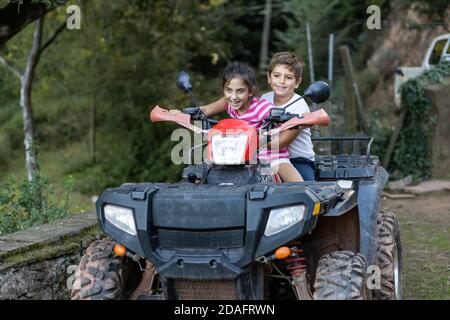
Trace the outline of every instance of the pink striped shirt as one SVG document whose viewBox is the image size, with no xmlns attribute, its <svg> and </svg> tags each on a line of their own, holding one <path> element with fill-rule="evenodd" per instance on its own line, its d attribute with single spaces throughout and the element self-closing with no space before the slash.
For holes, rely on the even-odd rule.
<svg viewBox="0 0 450 320">
<path fill-rule="evenodd" d="M 258 129 L 261 127 L 264 121 L 264 118 L 270 115 L 270 109 L 274 107 L 269 101 L 256 97 L 254 97 L 250 105 L 245 114 L 241 115 L 236 111 L 227 103 L 227 111 L 231 118 L 233 118 L 248 121 L 250 125 Z M 258 159 L 263 159 L 269 162 L 280 159 L 289 159 L 288 148 L 284 148 L 279 150 L 274 150 L 260 149 L 258 155 Z"/>
</svg>

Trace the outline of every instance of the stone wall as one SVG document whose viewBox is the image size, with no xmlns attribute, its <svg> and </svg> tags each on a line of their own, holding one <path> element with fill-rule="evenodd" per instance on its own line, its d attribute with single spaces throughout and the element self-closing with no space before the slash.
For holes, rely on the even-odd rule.
<svg viewBox="0 0 450 320">
<path fill-rule="evenodd" d="M 450 178 L 450 78 L 446 78 L 444 84 L 433 85 L 429 86 L 425 89 L 426 95 L 431 99 L 431 112 L 435 115 L 437 120 L 432 143 L 432 176 L 436 178 Z"/>
<path fill-rule="evenodd" d="M 84 251 L 94 240 L 103 236 L 97 225 L 97 220 L 94 212 L 76 215 L 57 221 L 5 236 L 0 238 L 0 299 L 17 300 L 52 300 L 69 299 L 74 273 Z"/>
<path fill-rule="evenodd" d="M 79 254 L 67 255 L 54 259 L 47 260 L 40 262 L 27 264 L 22 266 L 16 266 L 0 272 L 0 299 L 26 300 L 55 300 L 68 299 L 70 296 L 70 287 L 71 265 L 78 265 L 80 258 Z"/>
</svg>

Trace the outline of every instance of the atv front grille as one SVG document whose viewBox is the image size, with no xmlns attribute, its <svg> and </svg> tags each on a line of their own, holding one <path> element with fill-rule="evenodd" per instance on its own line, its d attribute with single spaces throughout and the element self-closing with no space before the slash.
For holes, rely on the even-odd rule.
<svg viewBox="0 0 450 320">
<path fill-rule="evenodd" d="M 237 295 L 236 284 L 235 280 L 221 280 L 217 281 L 205 280 L 173 280 L 175 291 L 178 299 L 181 300 L 237 300 Z"/>
<path fill-rule="evenodd" d="M 203 248 L 205 249 L 236 248 L 244 246 L 244 230 L 241 229 L 210 231 L 190 231 L 180 230 L 158 229 L 159 245 L 164 248 Z"/>
</svg>

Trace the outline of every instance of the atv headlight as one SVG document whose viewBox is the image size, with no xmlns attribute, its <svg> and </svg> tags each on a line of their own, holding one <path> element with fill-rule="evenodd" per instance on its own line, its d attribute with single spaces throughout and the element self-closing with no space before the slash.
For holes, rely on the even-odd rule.
<svg viewBox="0 0 450 320">
<path fill-rule="evenodd" d="M 106 204 L 104 208 L 105 219 L 113 225 L 123 231 L 133 236 L 137 235 L 136 227 L 132 209 L 127 208 L 109 204 Z"/>
<path fill-rule="evenodd" d="M 303 220 L 305 215 L 306 209 L 305 205 L 297 205 L 288 207 L 273 209 L 270 211 L 270 215 L 268 220 L 264 234 L 267 237 L 271 236 L 282 231 Z"/>
<path fill-rule="evenodd" d="M 217 134 L 212 136 L 211 140 L 212 144 L 212 152 L 213 162 L 216 164 L 228 165 L 237 164 L 241 164 L 244 158 L 247 144 L 247 135 L 243 134 L 227 135 Z"/>
</svg>

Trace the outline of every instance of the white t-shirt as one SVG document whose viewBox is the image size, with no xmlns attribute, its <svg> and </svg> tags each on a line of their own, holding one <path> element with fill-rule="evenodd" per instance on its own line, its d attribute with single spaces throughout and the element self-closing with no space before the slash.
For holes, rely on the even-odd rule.
<svg viewBox="0 0 450 320">
<path fill-rule="evenodd" d="M 311 139 L 311 135 L 310 128 L 306 128 L 301 130 L 299 135 L 292 141 L 288 148 L 289 152 L 289 157 L 292 158 L 303 157 L 310 160 L 314 161 L 315 157 L 313 146 Z M 307 104 L 303 98 L 287 107 L 286 110 L 287 112 L 297 114 L 301 116 L 303 113 L 310 112 L 310 110 Z M 300 97 L 299 95 L 294 93 L 294 96 L 286 103 L 282 105 L 275 105 L 274 100 L 274 95 L 273 91 L 261 95 L 261 98 L 265 99 L 271 102 L 274 106 L 279 108 L 284 107 Z"/>
</svg>

